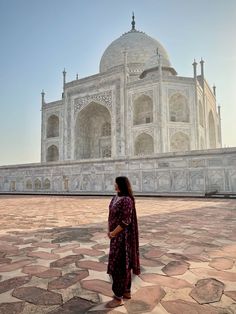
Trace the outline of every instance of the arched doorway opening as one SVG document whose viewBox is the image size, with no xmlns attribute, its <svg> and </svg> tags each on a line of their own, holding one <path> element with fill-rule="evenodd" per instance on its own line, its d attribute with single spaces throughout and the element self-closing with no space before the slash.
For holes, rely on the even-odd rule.
<svg viewBox="0 0 236 314">
<path fill-rule="evenodd" d="M 96 102 L 92 102 L 83 109 L 79 113 L 76 120 L 75 131 L 75 160 L 83 159 L 104 158 L 111 157 L 111 116 L 109 110 L 104 106 Z"/>
</svg>

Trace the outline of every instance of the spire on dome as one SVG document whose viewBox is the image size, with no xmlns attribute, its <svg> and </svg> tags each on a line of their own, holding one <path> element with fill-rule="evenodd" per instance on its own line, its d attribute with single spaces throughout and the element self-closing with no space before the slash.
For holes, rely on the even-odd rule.
<svg viewBox="0 0 236 314">
<path fill-rule="evenodd" d="M 134 12 L 132 12 L 132 20 L 131 24 L 132 26 L 132 30 L 135 30 L 135 19 Z"/>
</svg>

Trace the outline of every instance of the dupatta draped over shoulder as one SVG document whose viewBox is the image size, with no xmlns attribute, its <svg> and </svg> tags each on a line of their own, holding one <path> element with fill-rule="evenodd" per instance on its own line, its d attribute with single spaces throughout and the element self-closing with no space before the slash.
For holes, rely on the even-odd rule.
<svg viewBox="0 0 236 314">
<path fill-rule="evenodd" d="M 136 211 L 135 207 L 134 202 L 129 196 L 114 196 L 111 201 L 109 207 L 108 227 L 110 232 L 114 230 L 119 224 L 123 229 L 117 236 L 111 239 L 110 244 L 110 248 L 108 266 L 107 273 L 111 275 L 118 274 L 116 273 L 123 275 L 127 273 L 127 271 L 132 269 L 134 274 L 139 275 L 140 273 L 139 250 L 138 225 Z"/>
</svg>

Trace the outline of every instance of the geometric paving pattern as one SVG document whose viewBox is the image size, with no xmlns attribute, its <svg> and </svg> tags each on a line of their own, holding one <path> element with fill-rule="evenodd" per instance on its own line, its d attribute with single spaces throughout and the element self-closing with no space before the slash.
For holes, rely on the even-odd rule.
<svg viewBox="0 0 236 314">
<path fill-rule="evenodd" d="M 115 314 L 122 313 L 135 314 L 141 313 L 164 314 L 168 313 L 173 314 L 193 313 L 200 314 L 236 314 L 236 200 L 221 199 L 165 198 L 135 198 L 139 223 L 141 274 L 133 278 L 132 291 L 132 300 L 124 300 L 124 306 L 111 310 L 106 309 L 105 304 L 112 299 L 111 282 L 106 272 L 109 241 L 106 234 L 109 197 L 9 196 L 0 196 L 0 314 L 68 314 L 89 313 L 94 314 L 111 313 Z"/>
</svg>

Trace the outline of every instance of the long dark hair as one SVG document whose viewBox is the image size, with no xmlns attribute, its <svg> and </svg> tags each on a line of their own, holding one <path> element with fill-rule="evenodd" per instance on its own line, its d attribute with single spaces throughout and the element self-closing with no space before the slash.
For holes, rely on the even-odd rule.
<svg viewBox="0 0 236 314">
<path fill-rule="evenodd" d="M 120 177 L 116 177 L 115 181 L 120 191 L 118 194 L 120 196 L 129 196 L 134 202 L 134 198 L 132 189 L 131 184 L 129 180 L 126 176 L 118 176 Z"/>
</svg>

